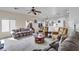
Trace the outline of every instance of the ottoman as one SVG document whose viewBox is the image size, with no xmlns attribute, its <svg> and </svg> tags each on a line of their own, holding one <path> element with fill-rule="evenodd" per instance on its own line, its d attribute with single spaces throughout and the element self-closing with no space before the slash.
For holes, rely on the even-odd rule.
<svg viewBox="0 0 79 59">
<path fill-rule="evenodd" d="M 43 34 L 38 34 L 35 38 L 35 42 L 39 44 L 44 43 L 44 38 Z"/>
</svg>

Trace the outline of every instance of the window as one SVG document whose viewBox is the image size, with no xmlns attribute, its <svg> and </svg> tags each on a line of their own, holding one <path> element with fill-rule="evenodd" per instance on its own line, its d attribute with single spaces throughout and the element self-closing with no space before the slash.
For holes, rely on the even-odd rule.
<svg viewBox="0 0 79 59">
<path fill-rule="evenodd" d="M 1 23 L 2 21 L 1 25 L 2 23 L 2 32 L 8 32 L 15 28 L 15 20 L 2 20 Z"/>
<path fill-rule="evenodd" d="M 9 20 L 2 20 L 2 32 L 9 32 Z"/>
<path fill-rule="evenodd" d="M 42 23 L 39 23 L 38 26 L 39 28 L 43 27 Z"/>
</svg>

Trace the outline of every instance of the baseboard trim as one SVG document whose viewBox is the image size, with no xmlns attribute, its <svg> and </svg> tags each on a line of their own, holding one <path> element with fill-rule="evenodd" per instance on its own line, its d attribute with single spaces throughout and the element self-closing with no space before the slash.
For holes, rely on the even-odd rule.
<svg viewBox="0 0 79 59">
<path fill-rule="evenodd" d="M 0 40 L 3 39 L 9 38 L 13 36 L 8 36 L 0 38 Z"/>
</svg>

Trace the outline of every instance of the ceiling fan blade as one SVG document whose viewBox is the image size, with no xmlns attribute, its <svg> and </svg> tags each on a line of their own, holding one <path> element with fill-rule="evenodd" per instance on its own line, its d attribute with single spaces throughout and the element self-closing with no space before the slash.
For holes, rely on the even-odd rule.
<svg viewBox="0 0 79 59">
<path fill-rule="evenodd" d="M 31 11 L 27 13 L 28 14 L 32 13 L 31 12 Z"/>
<path fill-rule="evenodd" d="M 40 11 L 34 11 L 40 13 L 42 12 Z"/>
<path fill-rule="evenodd" d="M 37 16 L 36 12 L 33 12 L 35 16 L 36 14 Z"/>
</svg>

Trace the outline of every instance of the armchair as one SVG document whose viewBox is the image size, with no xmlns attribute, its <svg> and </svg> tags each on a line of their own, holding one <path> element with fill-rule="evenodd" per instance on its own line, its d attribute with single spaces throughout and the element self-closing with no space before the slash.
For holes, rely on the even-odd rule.
<svg viewBox="0 0 79 59">
<path fill-rule="evenodd" d="M 68 28 L 60 27 L 58 31 L 60 33 L 58 35 L 65 39 L 66 38 L 68 37 Z"/>
</svg>

